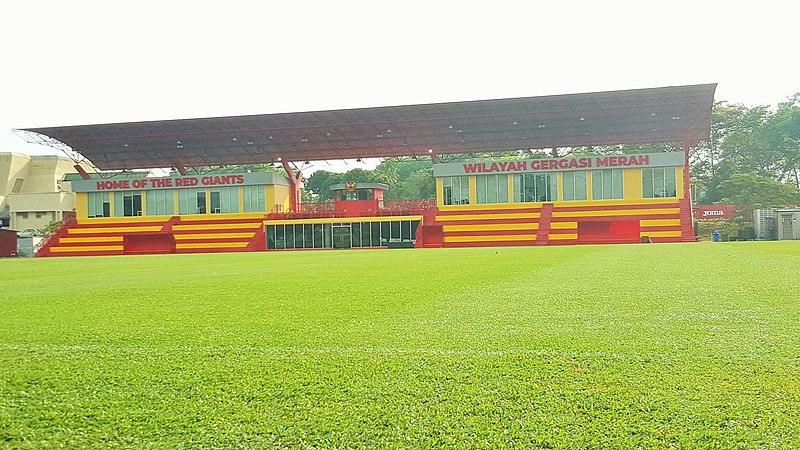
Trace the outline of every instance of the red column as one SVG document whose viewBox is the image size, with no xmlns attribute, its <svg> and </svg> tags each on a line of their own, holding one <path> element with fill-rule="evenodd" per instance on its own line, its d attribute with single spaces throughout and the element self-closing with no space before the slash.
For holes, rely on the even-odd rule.
<svg viewBox="0 0 800 450">
<path fill-rule="evenodd" d="M 302 173 L 299 171 L 295 174 L 288 162 L 283 158 L 281 158 L 281 162 L 290 180 L 291 185 L 290 198 L 290 211 L 295 212 L 300 212 L 299 210 L 301 202 L 301 193 L 303 177 Z"/>
</svg>

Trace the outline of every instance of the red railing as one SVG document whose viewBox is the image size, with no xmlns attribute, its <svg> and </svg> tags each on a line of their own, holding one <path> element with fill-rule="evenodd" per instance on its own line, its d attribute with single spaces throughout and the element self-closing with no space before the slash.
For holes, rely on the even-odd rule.
<svg viewBox="0 0 800 450">
<path fill-rule="evenodd" d="M 397 199 L 391 200 L 383 199 L 378 202 L 378 206 L 379 210 L 399 210 L 403 211 L 418 210 L 424 210 L 436 208 L 436 199 Z"/>
<path fill-rule="evenodd" d="M 48 249 L 50 244 L 55 243 L 59 237 L 63 235 L 65 230 L 69 228 L 72 224 L 76 223 L 76 215 L 74 211 L 70 211 L 65 214 L 60 221 L 51 228 L 43 237 L 39 242 L 34 249 L 34 255 L 38 256 L 40 251 Z"/>
</svg>

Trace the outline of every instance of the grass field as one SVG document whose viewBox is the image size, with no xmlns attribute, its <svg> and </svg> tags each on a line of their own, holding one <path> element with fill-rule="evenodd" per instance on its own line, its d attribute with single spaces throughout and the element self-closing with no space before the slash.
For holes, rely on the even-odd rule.
<svg viewBox="0 0 800 450">
<path fill-rule="evenodd" d="M 359 447 L 752 448 L 800 448 L 800 242 L 310 252 L 0 260 L 0 448 L 94 447 L 167 448 Z"/>
</svg>

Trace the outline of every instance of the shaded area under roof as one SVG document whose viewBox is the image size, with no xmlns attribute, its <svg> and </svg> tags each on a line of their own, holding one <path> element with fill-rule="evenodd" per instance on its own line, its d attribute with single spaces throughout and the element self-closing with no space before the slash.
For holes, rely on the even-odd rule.
<svg viewBox="0 0 800 450">
<path fill-rule="evenodd" d="M 50 144 L 67 145 L 103 170 L 266 163 L 281 160 L 296 161 L 454 154 L 597 145 L 642 144 L 688 141 L 694 143 L 708 138 L 715 84 L 694 85 L 520 98 L 306 112 L 38 128 L 29 128 L 21 131 L 46 136 Z"/>
</svg>

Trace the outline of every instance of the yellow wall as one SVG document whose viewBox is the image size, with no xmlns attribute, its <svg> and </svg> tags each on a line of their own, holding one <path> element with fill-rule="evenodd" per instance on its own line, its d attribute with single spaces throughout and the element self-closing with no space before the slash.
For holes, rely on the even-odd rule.
<svg viewBox="0 0 800 450">
<path fill-rule="evenodd" d="M 87 193 L 83 192 L 78 192 L 80 193 L 76 193 L 76 219 L 86 219 L 88 216 L 88 197 Z"/>
<path fill-rule="evenodd" d="M 641 168 L 628 168 L 623 170 L 623 199 L 628 200 L 637 200 L 643 198 L 642 181 L 642 172 Z"/>
<path fill-rule="evenodd" d="M 644 200 L 657 203 L 674 201 L 684 197 L 683 167 L 675 167 L 677 197 L 673 198 L 644 199 L 642 185 L 642 168 L 623 168 L 623 199 L 613 200 L 592 200 L 592 187 L 593 179 L 591 170 L 587 170 L 587 200 L 593 204 L 623 204 L 627 202 L 640 202 Z M 526 203 L 514 204 L 514 194 L 513 175 L 509 174 L 508 181 L 509 199 L 508 203 L 488 204 L 477 204 L 476 176 L 469 176 L 470 184 L 470 205 L 443 205 L 443 181 L 441 176 L 436 178 L 437 207 L 446 210 L 493 209 L 516 207 L 530 207 L 532 203 Z M 563 172 L 557 172 L 558 189 L 556 202 L 563 202 Z M 576 206 L 583 202 L 565 202 Z"/>
<path fill-rule="evenodd" d="M 283 205 L 283 210 L 288 212 L 290 205 L 290 197 L 291 187 L 280 185 L 266 185 L 266 212 L 269 213 L 273 211 L 277 204 Z"/>
</svg>

